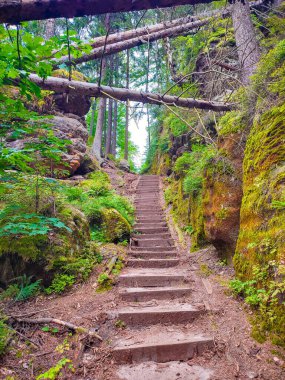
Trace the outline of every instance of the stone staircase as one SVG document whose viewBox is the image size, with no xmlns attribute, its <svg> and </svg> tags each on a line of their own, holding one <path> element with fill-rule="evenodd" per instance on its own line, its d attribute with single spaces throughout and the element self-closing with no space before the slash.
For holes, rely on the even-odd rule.
<svg viewBox="0 0 285 380">
<path fill-rule="evenodd" d="M 167 225 L 162 207 L 160 203 L 160 180 L 158 176 L 142 176 L 137 187 L 135 206 L 136 210 L 136 220 L 135 229 L 137 233 L 133 236 L 131 245 L 130 256 L 127 267 L 122 273 L 119 279 L 120 292 L 123 307 L 116 311 L 116 318 L 125 323 L 127 331 L 132 331 L 132 337 L 128 339 L 119 339 L 114 343 L 113 352 L 115 360 L 119 364 L 129 365 L 135 363 L 150 362 L 163 363 L 173 361 L 185 361 L 190 359 L 213 346 L 213 338 L 201 335 L 196 331 L 185 331 L 182 327 L 206 312 L 204 308 L 192 306 L 190 302 L 192 289 L 189 284 L 191 279 L 187 278 L 185 270 L 179 267 L 180 262 L 178 252 Z M 134 374 L 130 377 L 122 377 L 130 380 Z M 169 326 L 175 328 L 169 330 Z"/>
</svg>

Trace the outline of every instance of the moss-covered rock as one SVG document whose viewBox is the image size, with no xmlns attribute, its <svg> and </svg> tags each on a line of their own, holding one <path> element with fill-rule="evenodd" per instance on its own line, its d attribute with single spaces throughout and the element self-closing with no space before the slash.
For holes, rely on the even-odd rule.
<svg viewBox="0 0 285 380">
<path fill-rule="evenodd" d="M 131 228 L 128 222 L 117 210 L 113 209 L 105 209 L 102 213 L 102 219 L 103 221 L 102 226 L 104 233 L 107 242 L 113 242 L 118 243 L 116 242 L 127 240 L 130 238 Z"/>
<path fill-rule="evenodd" d="M 235 251 L 239 230 L 240 214 L 240 210 L 242 195 L 242 169 L 243 147 L 242 135 L 238 133 L 232 133 L 226 136 L 220 137 L 218 142 L 219 154 L 211 163 L 210 167 L 206 168 L 205 175 L 203 198 L 203 206 L 205 222 L 205 233 L 207 240 L 213 244 L 221 256 L 231 261 Z"/>
<path fill-rule="evenodd" d="M 166 203 L 172 205 L 172 213 L 175 220 L 182 229 L 187 228 L 185 229 L 191 233 L 191 251 L 194 251 L 202 247 L 206 244 L 206 240 L 204 230 L 204 216 L 203 209 L 202 196 L 201 192 L 194 194 L 190 195 L 185 193 L 183 189 L 183 182 L 184 178 L 180 178 L 176 180 L 174 179 L 171 180 L 169 185 L 165 191 L 165 197 Z"/>
<path fill-rule="evenodd" d="M 252 266 L 255 264 L 264 264 L 271 260 L 277 260 L 279 265 L 283 265 L 285 258 L 285 239 L 284 235 L 285 225 L 285 215 L 282 203 L 285 199 L 285 146 L 284 142 L 285 130 L 285 102 L 282 106 L 274 107 L 263 115 L 260 121 L 255 123 L 249 136 L 246 147 L 244 163 L 243 190 L 244 194 L 242 202 L 240 231 L 237 248 L 235 256 L 235 264 L 238 274 L 243 278 L 250 278 L 252 274 Z M 281 202 L 278 208 L 278 202 Z"/>
<path fill-rule="evenodd" d="M 51 231 L 46 235 L 1 237 L 0 250 L 0 265 L 3 269 L 0 273 L 0 285 L 5 286 L 11 280 L 24 274 L 29 275 L 34 275 L 38 278 L 42 278 L 45 285 L 51 280 L 54 263 L 60 256 L 69 257 L 80 255 L 90 240 L 90 234 L 88 221 L 84 214 L 79 210 L 71 206 L 63 206 L 58 211 L 58 215 L 68 228 L 70 228 L 71 232 L 65 230 Z"/>
</svg>

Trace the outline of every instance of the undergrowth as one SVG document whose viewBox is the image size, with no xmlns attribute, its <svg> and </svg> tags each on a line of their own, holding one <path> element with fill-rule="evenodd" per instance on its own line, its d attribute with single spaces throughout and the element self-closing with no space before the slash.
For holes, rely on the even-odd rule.
<svg viewBox="0 0 285 380">
<path fill-rule="evenodd" d="M 251 320 L 253 326 L 252 331 L 252 335 L 258 342 L 264 342 L 269 336 L 273 343 L 284 347 L 284 342 L 285 310 L 285 301 L 284 297 L 285 291 L 285 281 L 276 281 L 274 277 L 276 266 L 276 261 L 272 261 L 263 267 L 257 266 L 257 265 L 253 267 L 253 276 L 251 280 L 243 281 L 239 279 L 232 280 L 229 284 L 230 288 L 235 296 L 242 298 L 249 306 L 253 308 L 255 312 Z"/>
</svg>

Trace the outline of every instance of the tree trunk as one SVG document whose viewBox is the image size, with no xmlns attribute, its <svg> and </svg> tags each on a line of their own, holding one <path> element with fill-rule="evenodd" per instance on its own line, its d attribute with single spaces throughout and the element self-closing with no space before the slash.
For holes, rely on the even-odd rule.
<svg viewBox="0 0 285 380">
<path fill-rule="evenodd" d="M 128 160 L 128 155 L 129 149 L 128 151 L 129 137 L 129 113 L 130 103 L 129 99 L 127 99 L 126 108 L 126 116 L 125 135 L 125 140 L 124 155 L 124 159 L 127 160 Z M 130 80 L 129 76 L 130 62 L 130 52 L 131 51 L 127 50 L 127 54 L 126 73 L 126 88 L 129 89 L 129 84 Z"/>
<path fill-rule="evenodd" d="M 99 102 L 98 113 L 96 129 L 96 131 L 93 143 L 91 153 L 96 157 L 99 162 L 100 163 L 101 163 L 102 151 L 102 137 L 104 125 L 105 118 L 106 104 L 106 100 L 105 98 L 101 98 Z M 104 79 L 106 74 L 107 62 L 106 58 L 102 56 L 101 72 L 100 73 L 101 77 L 100 78 L 100 82 Z M 105 20 L 105 26 L 106 32 L 109 28 L 110 24 L 110 15 L 106 13 Z"/>
<path fill-rule="evenodd" d="M 166 29 L 141 37 L 137 37 L 132 39 L 128 39 L 124 41 L 118 43 L 110 44 L 93 49 L 89 54 L 84 54 L 80 57 L 77 58 L 71 57 L 72 64 L 78 64 L 90 61 L 96 59 L 101 58 L 103 51 L 105 56 L 112 55 L 121 51 L 129 49 L 133 47 L 139 46 L 145 43 L 151 42 L 168 37 L 174 37 L 184 33 L 189 30 L 197 29 L 197 28 L 202 26 L 208 24 L 211 18 L 207 18 L 205 19 L 192 22 L 180 25 L 173 28 Z M 69 60 L 67 56 L 65 56 L 57 60 L 53 67 L 56 69 L 63 64 L 69 64 Z"/>
<path fill-rule="evenodd" d="M 106 157 L 111 153 L 111 149 L 112 133 L 113 115 L 113 100 L 111 99 L 109 99 L 108 104 L 108 118 L 107 133 L 106 140 L 105 157 Z"/>
<path fill-rule="evenodd" d="M 95 116 L 97 103 L 95 98 L 92 103 L 92 109 L 90 125 L 89 135 L 92 136 L 94 135 L 94 128 Z"/>
<path fill-rule="evenodd" d="M 103 129 L 105 117 L 106 102 L 106 98 L 102 98 L 99 100 L 98 113 L 97 122 L 95 135 L 91 151 L 94 156 L 100 161 L 101 161 L 102 151 L 102 145 Z"/>
<path fill-rule="evenodd" d="M 144 103 L 162 105 L 165 103 L 169 106 L 177 106 L 190 109 L 194 108 L 214 111 L 219 112 L 231 110 L 235 108 L 235 104 L 189 98 L 184 98 L 176 96 L 156 94 L 157 93 L 149 93 L 122 88 L 110 87 L 103 85 L 99 86 L 96 84 L 77 81 L 70 81 L 67 79 L 52 77 L 48 77 L 44 80 L 35 74 L 31 74 L 29 78 L 32 82 L 38 84 L 43 89 L 53 91 L 56 93 L 63 93 L 67 91 L 71 94 L 74 90 L 78 94 L 84 94 L 85 96 L 105 98 L 111 97 L 121 101 L 127 101 L 127 100 Z"/>
<path fill-rule="evenodd" d="M 259 46 L 253 24 L 251 19 L 250 12 L 250 8 L 248 0 L 232 0 L 232 9 L 231 9 L 236 43 L 240 66 L 242 71 L 242 80 L 244 84 L 248 84 L 251 76 L 254 72 L 260 56 L 260 51 Z"/>
<path fill-rule="evenodd" d="M 22 21 L 40 20 L 52 18 L 57 18 L 64 17 L 69 18 L 110 13 L 135 11 L 140 10 L 168 7 L 191 4 L 192 5 L 200 3 L 210 3 L 212 0 L 141 0 L 137 1 L 131 0 L 115 0 L 111 1 L 93 0 L 41 0 L 39 3 L 39 0 L 1 0 L 0 7 L 0 23 L 18 23 Z"/>
<path fill-rule="evenodd" d="M 174 62 L 173 53 L 170 43 L 170 40 L 168 36 L 165 40 L 165 45 L 167 61 L 170 72 L 171 77 L 174 82 L 178 81 L 176 80 L 177 76 L 176 63 Z"/>
<path fill-rule="evenodd" d="M 49 19 L 45 21 L 45 38 L 48 39 L 52 38 L 55 34 L 55 19 Z"/>
<path fill-rule="evenodd" d="M 151 143 L 150 123 L 149 107 L 147 103 L 146 107 L 147 115 L 147 124 L 148 142 L 148 149 L 150 149 Z M 150 91 L 149 90 L 149 79 L 150 61 L 150 44 L 148 44 L 148 49 L 147 66 L 147 70 L 146 87 L 146 92 Z"/>
<path fill-rule="evenodd" d="M 115 158 L 116 156 L 117 138 L 117 134 L 118 118 L 118 102 L 116 101 L 114 101 L 114 114 L 113 125 L 112 142 L 112 154 Z"/>
<path fill-rule="evenodd" d="M 113 114 L 113 99 L 110 98 L 108 102 L 108 116 L 107 131 L 106 136 L 105 153 L 105 157 L 107 157 L 111 152 L 111 144 L 112 134 Z M 113 83 L 114 67 L 114 58 L 112 55 L 109 59 L 109 84 L 111 87 Z"/>
<path fill-rule="evenodd" d="M 132 29 L 127 31 L 114 33 L 109 35 L 107 41 L 108 44 L 112 44 L 128 40 L 128 39 L 132 39 L 136 37 L 145 36 L 145 39 L 150 34 L 171 28 L 184 24 L 184 25 L 194 21 L 197 21 L 197 17 L 191 16 L 186 17 L 177 19 L 156 24 L 135 29 Z M 91 43 L 91 47 L 97 48 L 105 45 L 106 36 L 95 37 Z"/>
</svg>

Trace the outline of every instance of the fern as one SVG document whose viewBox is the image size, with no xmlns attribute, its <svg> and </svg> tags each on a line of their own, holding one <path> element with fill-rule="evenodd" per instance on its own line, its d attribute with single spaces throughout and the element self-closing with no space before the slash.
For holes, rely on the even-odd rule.
<svg viewBox="0 0 285 380">
<path fill-rule="evenodd" d="M 30 282 L 32 277 L 27 277 L 26 275 L 22 275 L 24 276 L 19 277 L 20 281 L 20 289 L 18 293 L 15 298 L 15 301 L 23 301 L 31 297 L 37 293 L 40 289 L 40 286 L 41 280 L 38 280 L 34 282 Z"/>
</svg>

